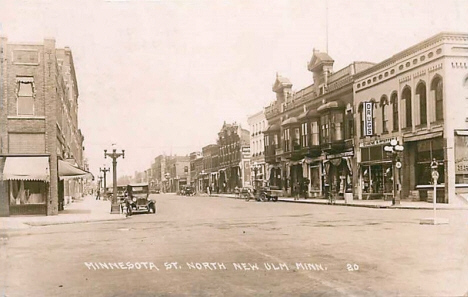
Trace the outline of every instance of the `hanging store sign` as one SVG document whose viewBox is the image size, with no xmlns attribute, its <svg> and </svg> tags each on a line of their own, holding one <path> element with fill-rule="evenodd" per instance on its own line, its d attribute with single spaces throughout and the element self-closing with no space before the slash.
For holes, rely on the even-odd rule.
<svg viewBox="0 0 468 297">
<path fill-rule="evenodd" d="M 373 134 L 374 127 L 373 126 L 373 103 L 371 102 L 364 102 L 364 106 L 365 124 L 364 132 L 364 136 L 372 136 Z"/>
<path fill-rule="evenodd" d="M 368 142 L 362 142 L 358 145 L 362 148 L 365 147 L 369 147 L 383 144 L 387 144 L 391 142 L 393 140 L 397 140 L 398 142 L 398 138 L 394 137 L 390 138 L 384 139 L 378 139 Z"/>
</svg>

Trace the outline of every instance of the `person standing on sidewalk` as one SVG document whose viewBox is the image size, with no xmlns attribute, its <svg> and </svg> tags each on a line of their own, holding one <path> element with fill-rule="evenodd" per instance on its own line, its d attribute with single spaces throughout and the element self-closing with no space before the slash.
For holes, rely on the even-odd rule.
<svg viewBox="0 0 468 297">
<path fill-rule="evenodd" d="M 100 189 L 98 188 L 96 192 L 96 200 L 100 200 Z"/>
</svg>

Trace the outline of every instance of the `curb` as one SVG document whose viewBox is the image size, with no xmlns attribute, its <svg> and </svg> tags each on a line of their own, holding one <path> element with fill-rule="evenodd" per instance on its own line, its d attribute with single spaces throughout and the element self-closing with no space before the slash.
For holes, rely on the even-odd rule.
<svg viewBox="0 0 468 297">
<path fill-rule="evenodd" d="M 376 205 L 354 204 L 344 204 L 338 203 L 340 204 L 332 204 L 335 206 L 358 207 L 368 208 L 385 209 L 400 209 L 423 210 L 431 210 L 434 208 L 427 206 L 428 207 L 416 206 L 398 206 Z M 331 204 L 321 202 L 311 201 L 302 201 L 298 200 L 294 201 L 281 199 L 278 199 L 278 202 L 295 203 L 309 204 L 324 205 L 329 205 Z M 468 208 L 459 207 L 447 208 L 443 207 L 445 208 L 437 208 L 437 210 L 468 210 Z"/>
<path fill-rule="evenodd" d="M 128 219 L 125 217 L 119 217 L 115 218 L 109 218 L 97 219 L 79 220 L 69 221 L 49 222 L 24 222 L 23 224 L 34 227 L 35 226 L 40 226 L 59 225 L 71 224 L 84 223 L 101 222 L 108 221 L 112 221 L 123 220 Z"/>
</svg>

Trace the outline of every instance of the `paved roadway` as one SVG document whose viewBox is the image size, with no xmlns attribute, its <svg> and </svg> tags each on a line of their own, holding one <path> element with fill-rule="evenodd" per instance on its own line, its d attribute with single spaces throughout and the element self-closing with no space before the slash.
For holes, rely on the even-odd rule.
<svg viewBox="0 0 468 297">
<path fill-rule="evenodd" d="M 215 197 L 185 197 L 157 194 L 158 214 L 135 215 L 122 221 L 47 226 L 9 232 L 1 235 L 0 250 L 0 296 L 259 296 L 459 296 L 468 293 L 468 211 L 440 210 L 439 215 L 450 219 L 450 224 L 443 226 L 419 225 L 419 219 L 432 216 L 432 211 L 357 208 L 352 207 L 247 201 Z M 99 263 L 112 263 L 112 269 L 100 268 Z"/>
</svg>

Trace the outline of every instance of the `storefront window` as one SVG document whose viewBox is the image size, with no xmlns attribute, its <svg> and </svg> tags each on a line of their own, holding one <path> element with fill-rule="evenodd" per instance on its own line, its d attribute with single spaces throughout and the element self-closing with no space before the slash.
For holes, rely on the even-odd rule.
<svg viewBox="0 0 468 297">
<path fill-rule="evenodd" d="M 320 189 L 320 180 L 321 176 L 320 174 L 320 170 L 319 166 L 315 166 L 310 168 L 310 174 L 311 180 L 310 178 L 311 184 L 311 190 L 314 191 L 319 191 Z"/>
<path fill-rule="evenodd" d="M 455 168 L 456 178 L 455 180 L 456 184 L 468 184 L 468 135 L 455 135 Z"/>
<path fill-rule="evenodd" d="M 417 144 L 416 161 L 416 177 L 417 185 L 428 185 L 432 184 L 432 170 L 430 164 L 433 159 L 437 159 L 435 160 L 439 163 L 438 170 L 439 176 L 438 183 L 443 183 L 445 179 L 444 176 L 444 158 L 443 141 L 442 137 L 437 139 L 419 141 Z"/>
<path fill-rule="evenodd" d="M 44 182 L 34 181 L 20 181 L 12 180 L 9 184 L 10 205 L 40 204 L 44 204 L 46 200 L 46 185 Z"/>
<path fill-rule="evenodd" d="M 366 165 L 362 166 L 362 173 L 363 183 L 362 185 L 363 189 L 363 193 L 372 194 L 377 194 L 392 193 L 393 185 L 392 163 L 384 163 L 384 164 Z"/>
</svg>

